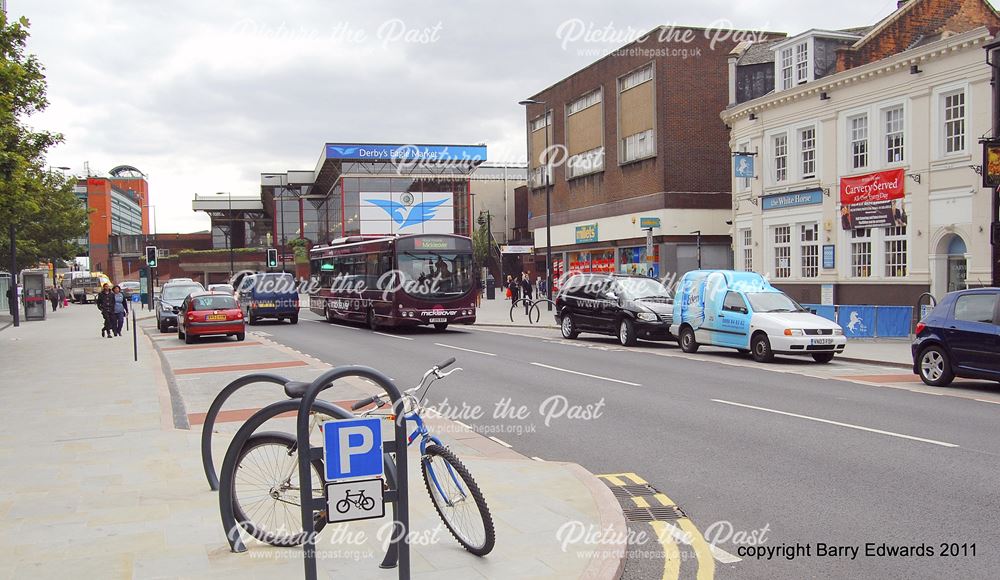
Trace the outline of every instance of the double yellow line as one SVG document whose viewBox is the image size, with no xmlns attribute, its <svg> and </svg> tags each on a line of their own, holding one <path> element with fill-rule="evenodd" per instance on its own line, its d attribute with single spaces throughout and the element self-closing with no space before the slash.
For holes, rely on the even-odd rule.
<svg viewBox="0 0 1000 580">
<path fill-rule="evenodd" d="M 688 517 L 677 518 L 677 526 L 665 521 L 653 521 L 649 522 L 663 548 L 665 557 L 663 578 L 673 580 L 679 578 L 681 558 L 677 539 L 691 546 L 697 558 L 697 580 L 710 580 L 714 578 L 715 562 L 711 549 L 702 534 Z M 634 473 L 601 474 L 598 477 L 615 486 L 620 487 L 631 485 L 649 485 L 646 481 Z M 676 506 L 674 502 L 663 493 L 656 493 L 652 495 L 633 497 L 624 501 L 630 501 L 638 508 L 649 508 L 657 505 L 666 506 Z"/>
</svg>

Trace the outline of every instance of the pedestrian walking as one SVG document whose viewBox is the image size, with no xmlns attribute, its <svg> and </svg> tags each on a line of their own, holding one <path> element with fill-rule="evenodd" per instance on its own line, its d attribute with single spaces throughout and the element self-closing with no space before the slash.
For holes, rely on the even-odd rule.
<svg viewBox="0 0 1000 580">
<path fill-rule="evenodd" d="M 509 287 L 510 290 L 512 303 L 517 301 L 520 297 L 520 278 L 516 278 L 511 280 Z"/>
<path fill-rule="evenodd" d="M 122 327 L 128 312 L 128 299 L 121 290 L 119 284 L 112 287 L 112 328 L 114 336 L 121 336 Z"/>
<path fill-rule="evenodd" d="M 513 295 L 512 290 L 513 280 L 511 275 L 507 275 L 504 287 L 505 289 L 505 299 L 512 300 Z"/>
<path fill-rule="evenodd" d="M 114 306 L 114 300 L 110 283 L 105 283 L 102 288 L 101 292 L 97 296 L 96 301 L 98 308 L 101 313 L 103 318 L 102 337 L 112 338 L 112 318 Z"/>
<path fill-rule="evenodd" d="M 528 314 L 530 309 L 530 302 L 533 297 L 533 286 L 529 277 L 525 272 L 521 279 L 520 286 L 522 294 L 526 300 L 524 304 L 525 314 Z"/>
<path fill-rule="evenodd" d="M 57 310 L 59 302 L 58 299 L 58 295 L 55 287 L 48 287 L 46 290 L 47 299 L 48 298 L 52 305 L 52 311 L 54 312 Z"/>
</svg>

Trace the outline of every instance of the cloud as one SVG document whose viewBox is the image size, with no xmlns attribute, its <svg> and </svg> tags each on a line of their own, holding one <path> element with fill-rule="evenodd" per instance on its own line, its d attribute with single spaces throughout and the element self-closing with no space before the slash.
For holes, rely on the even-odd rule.
<svg viewBox="0 0 1000 580">
<path fill-rule="evenodd" d="M 629 30 L 646 31 L 662 24 L 708 25 L 723 18 L 741 27 L 796 32 L 817 26 L 842 27 L 870 24 L 896 7 L 893 1 L 879 8 L 862 0 L 799 2 L 794 13 L 778 0 L 739 4 L 717 0 L 670 5 L 654 1 L 598 2 L 443 2 L 404 3 L 386 2 L 338 3 L 310 0 L 288 6 L 262 0 L 177 1 L 93 0 L 7 1 L 11 15 L 26 14 L 32 22 L 30 48 L 47 66 L 51 107 L 31 123 L 66 134 L 66 142 L 49 155 L 53 165 L 68 165 L 80 174 L 86 160 L 94 172 L 129 163 L 148 173 L 160 232 L 207 230 L 208 218 L 190 211 L 193 194 L 229 191 L 238 194 L 257 194 L 260 172 L 313 168 L 325 141 L 488 143 L 491 160 L 524 161 L 524 111 L 516 102 L 556 82 L 595 60 L 591 49 L 614 50 Z M 571 41 L 559 36 L 569 20 L 579 21 L 587 34 Z"/>
</svg>

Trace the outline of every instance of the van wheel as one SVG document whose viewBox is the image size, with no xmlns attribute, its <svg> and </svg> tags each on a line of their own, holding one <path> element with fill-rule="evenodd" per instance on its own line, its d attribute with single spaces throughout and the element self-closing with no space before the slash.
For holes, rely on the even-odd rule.
<svg viewBox="0 0 1000 580">
<path fill-rule="evenodd" d="M 370 330 L 375 331 L 379 329 L 373 310 L 369 309 L 366 316 L 366 325 Z"/>
<path fill-rule="evenodd" d="M 688 353 L 696 353 L 700 346 L 697 342 L 694 331 L 690 326 L 684 326 L 680 332 L 679 343 L 683 352 Z"/>
<path fill-rule="evenodd" d="M 324 306 L 324 317 L 326 321 L 331 323 L 335 321 L 334 320 L 333 315 L 332 315 L 328 305 Z"/>
<path fill-rule="evenodd" d="M 560 325 L 561 333 L 564 339 L 577 339 L 579 332 L 570 314 L 564 314 Z"/>
<path fill-rule="evenodd" d="M 812 358 L 818 363 L 828 363 L 832 361 L 834 357 L 834 353 L 813 353 Z"/>
<path fill-rule="evenodd" d="M 923 382 L 929 386 L 942 387 L 946 386 L 951 383 L 954 378 L 947 353 L 940 346 L 930 346 L 921 352 L 919 358 L 919 373 Z"/>
<path fill-rule="evenodd" d="M 774 355 L 768 338 L 766 334 L 761 332 L 753 336 L 751 343 L 751 353 L 755 361 L 764 363 L 773 361 Z"/>
<path fill-rule="evenodd" d="M 620 323 L 618 335 L 619 341 L 622 346 L 633 346 L 637 343 L 634 328 L 634 323 L 628 318 L 623 318 Z"/>
<path fill-rule="evenodd" d="M 294 314 L 296 315 L 293 315 L 288 319 L 291 324 L 297 324 L 298 320 L 298 314 Z"/>
<path fill-rule="evenodd" d="M 249 325 L 256 325 L 257 321 L 257 319 L 253 314 L 252 309 L 251 311 L 248 307 L 245 317 Z"/>
</svg>

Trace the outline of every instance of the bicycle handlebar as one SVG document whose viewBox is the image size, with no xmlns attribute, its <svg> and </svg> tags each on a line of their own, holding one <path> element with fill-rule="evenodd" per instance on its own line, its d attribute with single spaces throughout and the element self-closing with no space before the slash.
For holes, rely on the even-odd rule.
<svg viewBox="0 0 1000 580">
<path fill-rule="evenodd" d="M 453 357 L 448 359 L 442 363 L 436 366 L 437 370 L 443 370 L 456 362 L 456 359 Z"/>
<path fill-rule="evenodd" d="M 351 408 L 352 410 L 356 411 L 370 404 L 374 403 L 379 400 L 380 396 L 372 396 L 365 399 L 360 400 L 353 404 Z"/>
</svg>

